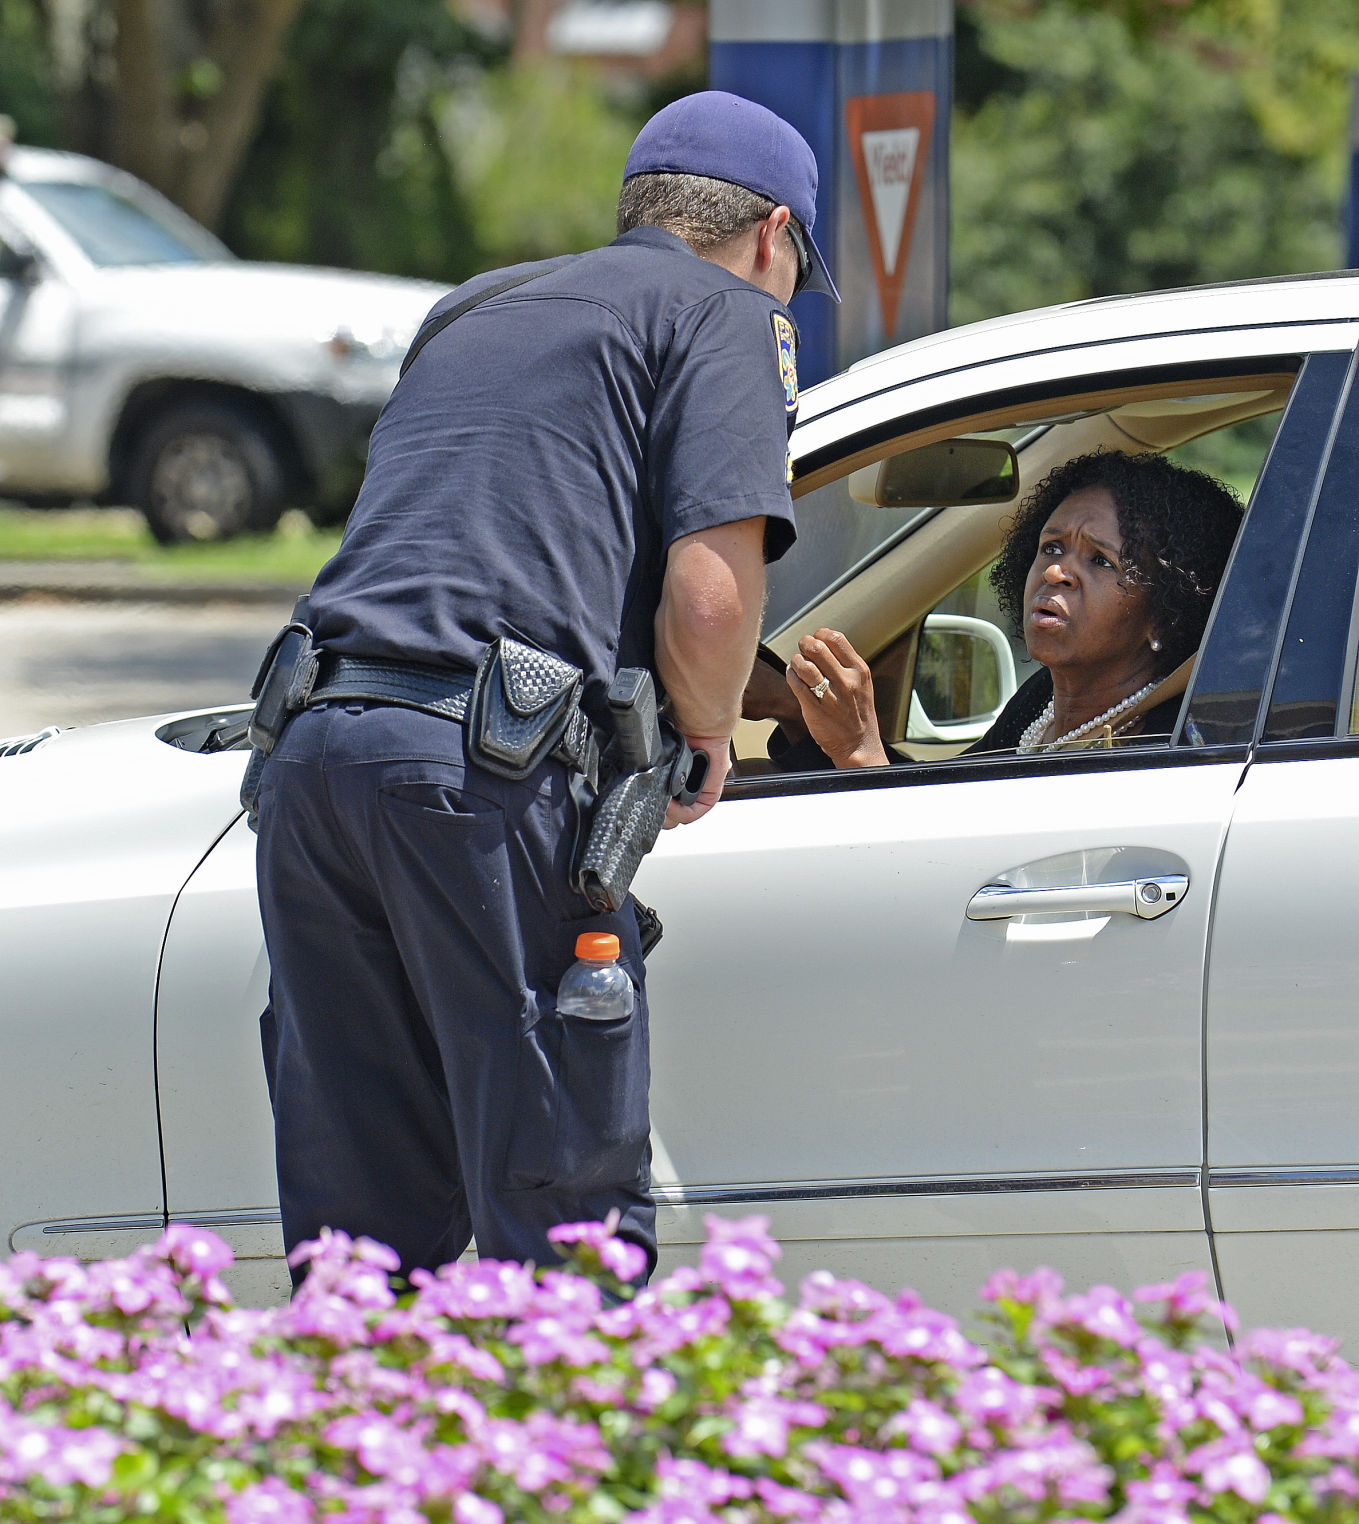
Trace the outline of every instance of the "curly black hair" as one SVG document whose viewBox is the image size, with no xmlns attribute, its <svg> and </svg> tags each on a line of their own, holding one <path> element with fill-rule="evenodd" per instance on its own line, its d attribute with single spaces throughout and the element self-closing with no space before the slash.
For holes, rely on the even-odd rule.
<svg viewBox="0 0 1359 1524">
<path fill-rule="evenodd" d="M 1202 472 L 1178 465 L 1155 453 L 1126 454 L 1101 450 L 1072 458 L 1051 471 L 1024 500 L 1008 528 L 1004 545 L 989 577 L 1002 611 L 1022 632 L 1025 581 L 1039 548 L 1042 529 L 1057 505 L 1074 492 L 1089 487 L 1106 487 L 1115 503 L 1122 542 L 1123 586 L 1146 586 L 1153 626 L 1164 647 L 1157 657 L 1158 676 L 1171 671 L 1196 650 L 1202 638 L 1211 605 L 1241 522 L 1242 506 L 1236 494 L 1222 482 Z"/>
</svg>

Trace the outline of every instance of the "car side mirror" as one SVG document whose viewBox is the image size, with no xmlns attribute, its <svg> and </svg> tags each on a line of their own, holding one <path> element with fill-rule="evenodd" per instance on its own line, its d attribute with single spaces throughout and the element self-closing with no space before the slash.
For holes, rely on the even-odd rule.
<svg viewBox="0 0 1359 1524">
<path fill-rule="evenodd" d="M 1017 689 L 1013 651 L 1005 633 L 988 621 L 964 615 L 932 614 L 926 618 L 919 643 L 905 740 L 915 741 L 971 743 L 984 735 Z"/>
<path fill-rule="evenodd" d="M 894 508 L 963 506 L 1008 502 L 1018 494 L 1019 474 L 1017 454 L 1010 444 L 996 439 L 959 437 L 909 450 L 851 473 L 848 487 L 852 499 L 875 507 Z"/>
<path fill-rule="evenodd" d="M 0 243 L 0 279 L 26 284 L 35 279 L 38 271 L 38 259 L 36 253 L 30 249 L 16 248 L 8 244 Z"/>
</svg>

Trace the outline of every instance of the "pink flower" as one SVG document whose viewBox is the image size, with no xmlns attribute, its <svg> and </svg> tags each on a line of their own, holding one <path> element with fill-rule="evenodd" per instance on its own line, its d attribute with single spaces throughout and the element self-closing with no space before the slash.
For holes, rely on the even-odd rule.
<svg viewBox="0 0 1359 1524">
<path fill-rule="evenodd" d="M 1237 1345 L 1240 1358 L 1257 1360 L 1269 1365 L 1281 1366 L 1306 1377 L 1312 1377 L 1329 1368 L 1338 1347 L 1338 1341 L 1314 1334 L 1303 1328 L 1288 1329 L 1259 1329 L 1247 1333 Z"/>
<path fill-rule="evenodd" d="M 757 1394 L 737 1403 L 732 1411 L 735 1426 L 721 1437 L 722 1448 L 732 1457 L 751 1457 L 761 1454 L 777 1458 L 787 1455 L 790 1430 L 794 1427 L 820 1428 L 829 1416 L 824 1408 L 813 1402 L 789 1400 L 778 1396 Z"/>
<path fill-rule="evenodd" d="M 1129 1480 L 1125 1489 L 1130 1502 L 1160 1508 L 1173 1508 L 1182 1511 L 1185 1505 L 1194 1500 L 1197 1490 L 1194 1484 L 1186 1478 L 1169 1462 L 1160 1460 L 1153 1465 L 1148 1478 Z"/>
<path fill-rule="evenodd" d="M 504 1513 L 497 1504 L 473 1494 L 464 1493 L 455 1500 L 453 1512 L 454 1524 L 504 1524 Z"/>
<path fill-rule="evenodd" d="M 1144 1286 L 1133 1290 L 1133 1300 L 1137 1302 L 1165 1301 L 1167 1309 L 1167 1316 L 1178 1321 L 1191 1322 L 1206 1314 L 1216 1316 L 1230 1330 L 1235 1330 L 1239 1323 L 1233 1308 L 1215 1299 L 1210 1293 L 1210 1279 L 1206 1271 L 1194 1270 L 1182 1273 L 1175 1281 Z"/>
<path fill-rule="evenodd" d="M 985 1354 L 962 1335 L 954 1318 L 929 1308 L 922 1307 L 903 1312 L 896 1311 L 873 1319 L 861 1326 L 863 1341 L 870 1337 L 876 1340 L 887 1354 L 898 1357 L 908 1357 L 925 1362 L 944 1362 L 964 1369 L 985 1363 Z"/>
<path fill-rule="evenodd" d="M 1055 1348 L 1043 1346 L 1039 1352 L 1043 1365 L 1066 1393 L 1076 1396 L 1088 1396 L 1100 1393 L 1111 1395 L 1115 1388 L 1115 1378 L 1109 1370 L 1099 1364 L 1087 1364 L 1065 1355 Z"/>
<path fill-rule="evenodd" d="M 981 1298 L 993 1302 L 1008 1301 L 1023 1306 L 1032 1306 L 1041 1317 L 1046 1317 L 1059 1306 L 1064 1287 L 1062 1279 L 1056 1272 L 1046 1267 L 1040 1267 L 1027 1275 L 1020 1275 L 1008 1268 L 998 1270 L 991 1275 L 980 1290 Z"/>
<path fill-rule="evenodd" d="M 754 1485 L 755 1493 L 768 1511 L 776 1518 L 784 1520 L 816 1520 L 820 1518 L 824 1500 L 797 1489 L 792 1488 L 762 1477 L 757 1479 Z"/>
<path fill-rule="evenodd" d="M 1131 1303 L 1111 1286 L 1097 1285 L 1084 1295 L 1070 1296 L 1061 1310 L 1060 1321 L 1065 1324 L 1075 1324 L 1095 1336 L 1128 1347 L 1134 1346 L 1143 1336 L 1143 1331 L 1133 1315 Z"/>
<path fill-rule="evenodd" d="M 886 1295 L 852 1279 L 839 1279 L 824 1270 L 806 1276 L 801 1285 L 799 1307 L 839 1321 L 847 1321 L 889 1311 L 893 1304 Z"/>
<path fill-rule="evenodd" d="M 418 1268 L 411 1272 L 410 1281 L 418 1290 L 417 1304 L 425 1315 L 438 1315 L 454 1320 L 520 1317 L 534 1306 L 539 1291 L 530 1268 L 517 1263 L 484 1259 L 471 1264 L 457 1262 L 442 1267 L 434 1274 Z"/>
<path fill-rule="evenodd" d="M 643 1371 L 635 1404 L 642 1412 L 651 1412 L 672 1398 L 679 1387 L 675 1377 L 670 1371 L 653 1367 Z"/>
<path fill-rule="evenodd" d="M 608 1349 L 601 1340 L 568 1321 L 552 1317 L 543 1316 L 526 1319 L 510 1331 L 510 1340 L 520 1346 L 527 1362 L 534 1366 L 558 1362 L 572 1367 L 581 1368 L 604 1362 L 608 1357 Z"/>
<path fill-rule="evenodd" d="M 1185 1459 L 1185 1470 L 1200 1475 L 1203 1491 L 1210 1496 L 1229 1491 L 1251 1503 L 1259 1504 L 1268 1492 L 1270 1484 L 1269 1470 L 1251 1446 L 1248 1437 L 1241 1435 L 1225 1435 L 1192 1451 Z"/>
<path fill-rule="evenodd" d="M 975 1421 L 1013 1427 L 1023 1423 L 1032 1416 L 1051 1394 L 1044 1388 L 1026 1386 L 1015 1381 L 997 1368 L 991 1367 L 971 1372 L 959 1386 L 955 1399 L 958 1408 L 963 1415 Z"/>
<path fill-rule="evenodd" d="M 622 1282 L 632 1282 L 646 1271 L 648 1260 L 647 1252 L 637 1244 L 618 1238 L 615 1233 L 618 1217 L 615 1211 L 607 1222 L 582 1222 L 561 1224 L 549 1229 L 547 1235 L 550 1242 L 561 1244 L 581 1243 L 597 1249 L 601 1264 Z"/>
<path fill-rule="evenodd" d="M 1304 1409 L 1296 1397 L 1279 1391 L 1260 1382 L 1243 1401 L 1244 1413 L 1250 1426 L 1259 1432 L 1279 1427 L 1301 1425 L 1304 1421 Z"/>
<path fill-rule="evenodd" d="M 183 1273 L 196 1275 L 205 1280 L 216 1275 L 234 1262 L 234 1255 L 226 1243 L 211 1232 L 188 1223 L 169 1223 L 152 1252 L 166 1259 Z"/>
<path fill-rule="evenodd" d="M 956 1449 L 962 1438 L 962 1426 L 953 1416 L 936 1403 L 922 1397 L 912 1399 L 903 1411 L 887 1421 L 883 1428 L 885 1438 L 903 1432 L 916 1450 L 935 1455 L 941 1455 Z"/>
<path fill-rule="evenodd" d="M 10 1478 L 22 1481 L 37 1477 L 56 1489 L 78 1484 L 100 1489 L 109 1481 L 114 1461 L 129 1445 L 100 1427 L 73 1429 L 37 1424 L 11 1414 L 8 1409 L 0 1406 L 0 1481 Z"/>
<path fill-rule="evenodd" d="M 723 1519 L 699 1503 L 678 1499 L 664 1499 L 645 1508 L 624 1515 L 624 1524 L 726 1524 Z"/>
<path fill-rule="evenodd" d="M 752 1495 L 752 1483 L 747 1479 L 722 1470 L 712 1468 L 696 1460 L 675 1458 L 664 1454 L 657 1462 L 656 1471 L 663 1497 L 682 1499 L 708 1506 L 721 1506 L 734 1499 L 746 1499 Z"/>
<path fill-rule="evenodd" d="M 728 1220 L 710 1214 L 705 1217 L 707 1239 L 700 1253 L 700 1273 L 705 1280 L 718 1286 L 733 1300 L 752 1300 L 781 1295 L 782 1285 L 771 1276 L 772 1265 L 782 1253 L 779 1247 L 768 1235 L 768 1217 L 758 1216 L 737 1220 Z"/>
<path fill-rule="evenodd" d="M 839 1487 L 846 1499 L 858 1509 L 906 1505 L 912 1501 L 918 1484 L 934 1482 L 939 1476 L 938 1466 L 932 1459 L 901 1449 L 879 1452 L 863 1448 L 816 1441 L 803 1448 L 807 1457 L 817 1463 L 825 1475 Z"/>
<path fill-rule="evenodd" d="M 245 1487 L 238 1493 L 228 1495 L 224 1506 L 228 1524 L 311 1524 L 315 1517 L 312 1505 L 308 1498 L 276 1478 L 271 1477 Z"/>
</svg>

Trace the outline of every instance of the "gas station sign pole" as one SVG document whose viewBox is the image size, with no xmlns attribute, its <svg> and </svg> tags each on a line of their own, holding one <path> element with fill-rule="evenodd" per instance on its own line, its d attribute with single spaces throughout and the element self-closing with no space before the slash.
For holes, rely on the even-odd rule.
<svg viewBox="0 0 1359 1524">
<path fill-rule="evenodd" d="M 1346 269 L 1359 269 L 1359 74 L 1354 77 L 1350 124 L 1349 147 L 1349 189 L 1347 213 Z"/>
<path fill-rule="evenodd" d="M 839 309 L 819 295 L 800 296 L 793 306 L 802 339 L 797 365 L 804 385 L 820 380 L 869 353 L 943 327 L 947 320 L 949 124 L 952 92 L 952 0 L 710 0 L 710 84 L 759 101 L 792 122 L 812 145 L 821 171 L 815 237 L 827 256 L 844 301 Z"/>
</svg>

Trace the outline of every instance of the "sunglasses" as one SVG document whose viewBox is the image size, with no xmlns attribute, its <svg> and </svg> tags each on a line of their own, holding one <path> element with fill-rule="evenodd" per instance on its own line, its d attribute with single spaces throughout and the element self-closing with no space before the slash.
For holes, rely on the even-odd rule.
<svg viewBox="0 0 1359 1524">
<path fill-rule="evenodd" d="M 798 274 L 793 292 L 794 298 L 804 290 L 813 275 L 813 267 L 805 236 L 795 220 L 791 219 L 785 225 L 796 252 L 798 264 Z"/>
</svg>

